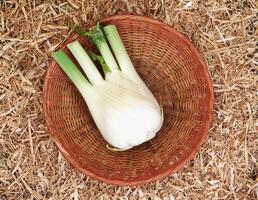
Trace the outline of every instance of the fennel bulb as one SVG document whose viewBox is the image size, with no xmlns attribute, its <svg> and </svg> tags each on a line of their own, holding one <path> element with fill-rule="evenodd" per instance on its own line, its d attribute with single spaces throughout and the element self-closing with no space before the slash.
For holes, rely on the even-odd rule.
<svg viewBox="0 0 258 200">
<path fill-rule="evenodd" d="M 163 120 L 163 114 L 160 106 L 156 99 L 137 73 L 128 55 L 116 28 L 113 24 L 104 27 L 104 34 L 98 24 L 92 31 L 88 32 L 76 29 L 81 35 L 88 36 L 96 45 L 102 56 L 89 52 L 89 56 L 77 40 L 67 45 L 69 49 L 82 68 L 88 79 L 88 81 L 64 52 L 60 50 L 54 53 L 53 57 L 72 81 L 80 92 L 86 103 L 97 127 L 106 141 L 113 146 L 115 150 L 126 150 L 143 143 L 153 138 L 162 126 Z M 105 76 L 103 79 L 92 60 L 99 61 L 102 66 Z M 109 44 L 112 50 L 109 49 Z"/>
</svg>

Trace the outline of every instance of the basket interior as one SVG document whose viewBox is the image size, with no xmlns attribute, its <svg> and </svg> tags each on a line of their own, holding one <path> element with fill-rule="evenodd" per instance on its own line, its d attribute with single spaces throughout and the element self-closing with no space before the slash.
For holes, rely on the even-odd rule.
<svg viewBox="0 0 258 200">
<path fill-rule="evenodd" d="M 104 23 L 116 25 L 126 48 L 135 67 L 139 74 L 157 98 L 164 110 L 164 123 L 162 128 L 154 139 L 125 152 L 112 152 L 106 148 L 106 143 L 97 129 L 82 97 L 69 79 L 55 63 L 51 64 L 46 78 L 44 100 L 47 125 L 51 133 L 60 149 L 71 163 L 86 174 L 109 183 L 128 184 L 133 184 L 156 179 L 174 171 L 195 153 L 206 136 L 211 121 L 212 109 L 211 100 L 213 99 L 207 69 L 195 51 L 183 37 L 172 29 L 163 27 L 160 23 L 152 23 L 143 19 L 110 19 Z M 64 43 L 67 44 L 76 38 L 80 40 L 86 49 L 93 48 L 92 44 L 86 39 L 74 35 Z"/>
</svg>

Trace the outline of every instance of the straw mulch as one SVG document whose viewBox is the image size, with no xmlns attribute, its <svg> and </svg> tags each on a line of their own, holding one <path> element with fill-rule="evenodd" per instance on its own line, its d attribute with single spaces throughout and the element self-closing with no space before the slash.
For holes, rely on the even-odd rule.
<svg viewBox="0 0 258 200">
<path fill-rule="evenodd" d="M 218 1 L 212 0 L 201 1 L 197 0 L 154 0 L 150 1 L 142 0 L 84 0 L 52 0 L 48 1 L 38 0 L 0 0 L 0 175 L 0 199 L 50 199 L 55 200 L 72 199 L 76 200 L 81 199 L 179 199 L 193 200 L 206 199 L 248 199 L 253 200 L 258 198 L 258 175 L 257 102 L 257 70 L 258 54 L 257 50 L 258 32 L 258 3 L 254 0 L 222 0 Z M 118 187 L 105 184 L 91 179 L 76 171 L 65 161 L 47 132 L 45 125 L 42 108 L 42 88 L 45 74 L 51 53 L 67 36 L 70 26 L 75 23 L 82 24 L 110 15 L 128 13 L 149 16 L 161 20 L 186 35 L 201 52 L 208 65 L 213 81 L 216 99 L 214 122 L 207 139 L 196 158 L 192 161 L 181 171 L 159 182 L 140 187 Z"/>
</svg>

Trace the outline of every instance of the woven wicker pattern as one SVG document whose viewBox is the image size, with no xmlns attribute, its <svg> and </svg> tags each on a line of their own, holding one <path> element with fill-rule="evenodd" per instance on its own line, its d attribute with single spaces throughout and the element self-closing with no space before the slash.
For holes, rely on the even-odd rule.
<svg viewBox="0 0 258 200">
<path fill-rule="evenodd" d="M 66 158 L 73 166 L 89 176 L 108 183 L 122 185 L 138 185 L 162 178 L 178 170 L 195 155 L 206 136 L 212 119 L 213 106 L 214 100 L 211 82 L 206 66 L 196 50 L 187 39 L 173 29 L 157 21 L 143 17 L 135 16 L 115 16 L 104 19 L 103 23 L 116 25 L 126 48 L 138 72 L 162 105 L 164 110 L 164 122 L 163 127 L 156 137 L 152 140 L 125 152 L 112 152 L 105 147 L 106 143 L 98 131 L 92 119 L 84 101 L 75 87 L 68 78 L 53 61 L 50 65 L 45 79 L 44 92 L 44 108 L 47 126 L 57 145 Z M 86 38 L 79 38 L 87 50 L 94 48 Z M 64 46 L 73 40 L 78 39 L 78 35 L 72 35 L 63 45 L 63 49 L 68 52 Z"/>
</svg>

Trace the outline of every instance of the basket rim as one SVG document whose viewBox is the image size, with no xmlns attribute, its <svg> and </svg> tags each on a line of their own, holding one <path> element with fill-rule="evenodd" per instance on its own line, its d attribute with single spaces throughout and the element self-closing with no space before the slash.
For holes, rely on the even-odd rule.
<svg viewBox="0 0 258 200">
<path fill-rule="evenodd" d="M 182 40 L 196 57 L 201 64 L 202 68 L 206 81 L 207 85 L 207 89 L 209 93 L 209 100 L 208 104 L 209 112 L 207 123 L 203 132 L 202 136 L 197 144 L 193 147 L 191 152 L 183 159 L 173 168 L 169 168 L 169 169 L 159 174 L 139 180 L 130 181 L 109 179 L 105 177 L 97 175 L 89 170 L 82 167 L 78 162 L 73 159 L 65 149 L 62 144 L 58 137 L 53 134 L 54 130 L 54 125 L 51 121 L 51 118 L 48 111 L 49 104 L 48 99 L 49 81 L 52 77 L 51 76 L 55 64 L 53 60 L 51 60 L 49 66 L 45 75 L 43 89 L 43 110 L 47 128 L 50 135 L 53 139 L 58 148 L 70 164 L 77 170 L 81 172 L 85 175 L 103 182 L 109 184 L 123 186 L 137 186 L 142 185 L 162 179 L 182 169 L 187 162 L 194 158 L 200 149 L 202 145 L 208 134 L 209 129 L 213 121 L 213 115 L 215 104 L 215 100 L 211 76 L 207 66 L 199 51 L 193 45 L 188 38 L 187 39 L 184 35 L 168 25 L 156 19 L 144 16 L 134 15 L 114 15 L 102 19 L 101 22 L 105 23 L 111 20 L 136 20 L 149 23 L 155 25 L 157 25 L 168 31 L 172 33 Z M 75 34 L 69 34 L 65 39 L 59 46 L 59 48 L 64 48 L 64 45 L 68 38 L 76 39 L 78 36 Z M 96 24 L 94 20 L 85 26 L 90 27 Z"/>
</svg>

